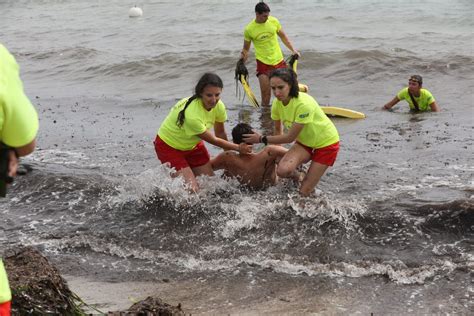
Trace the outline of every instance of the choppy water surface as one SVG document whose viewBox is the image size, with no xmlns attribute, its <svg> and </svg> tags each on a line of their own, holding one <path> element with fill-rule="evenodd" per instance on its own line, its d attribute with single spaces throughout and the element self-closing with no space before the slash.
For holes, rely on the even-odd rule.
<svg viewBox="0 0 474 316">
<path fill-rule="evenodd" d="M 158 163 L 151 143 L 157 128 L 175 100 L 191 93 L 195 80 L 205 71 L 216 71 L 225 82 L 223 99 L 229 112 L 228 132 L 237 121 L 250 122 L 255 128 L 269 129 L 269 114 L 264 110 L 256 111 L 236 97 L 232 71 L 242 44 L 242 28 L 253 17 L 253 4 L 237 1 L 143 1 L 144 17 L 130 20 L 127 15 L 129 5 L 116 1 L 3 1 L 0 41 L 15 54 L 20 64 L 25 87 L 40 114 L 41 126 L 38 151 L 24 160 L 34 171 L 18 178 L 7 199 L 0 201 L 1 249 L 21 244 L 37 245 L 67 273 L 108 280 L 151 280 L 172 279 L 207 280 L 206 286 L 225 287 L 226 300 L 239 307 L 283 292 L 310 309 L 294 311 L 324 311 L 314 306 L 325 306 L 329 312 L 448 313 L 467 313 L 472 306 L 469 272 L 473 269 L 473 97 L 472 6 L 471 1 L 396 1 L 389 4 L 382 1 L 271 1 L 272 11 L 303 56 L 299 64 L 299 76 L 320 103 L 346 107 L 367 113 L 366 120 L 333 119 L 341 135 L 342 150 L 336 164 L 322 179 L 315 198 L 300 199 L 291 183 L 284 182 L 263 192 L 247 192 L 232 181 L 217 177 L 201 178 L 203 189 L 198 196 L 186 194 L 179 179 L 170 179 L 166 168 Z M 408 114 L 406 105 L 401 102 L 394 114 L 379 110 L 405 83 L 411 73 L 423 74 L 426 87 L 433 93 L 443 111 L 436 114 Z M 203 311 L 222 311 L 229 307 L 224 304 L 214 307 L 209 304 Z M 250 84 L 258 91 L 255 77 Z M 208 146 L 214 155 L 219 150 Z"/>
</svg>

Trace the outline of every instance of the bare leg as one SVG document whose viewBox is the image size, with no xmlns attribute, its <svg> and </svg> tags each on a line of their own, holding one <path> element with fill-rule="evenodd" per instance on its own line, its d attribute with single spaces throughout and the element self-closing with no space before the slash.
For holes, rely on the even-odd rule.
<svg viewBox="0 0 474 316">
<path fill-rule="evenodd" d="M 197 176 L 202 175 L 213 176 L 214 174 L 211 163 L 210 161 L 204 165 L 197 167 L 192 168 L 192 170 L 195 176 Z"/>
<path fill-rule="evenodd" d="M 261 91 L 261 106 L 266 106 L 270 105 L 271 91 L 270 85 L 270 81 L 268 76 L 264 74 L 260 74 L 258 77 Z"/>
<path fill-rule="evenodd" d="M 313 161 L 311 164 L 309 169 L 301 185 L 300 190 L 300 194 L 303 196 L 309 196 L 317 185 L 320 179 L 325 172 L 328 168 L 328 166 Z"/>
<path fill-rule="evenodd" d="M 172 177 L 176 177 L 181 176 L 184 178 L 185 183 L 189 188 L 191 192 L 196 192 L 200 189 L 199 188 L 195 175 L 190 167 L 186 167 L 186 168 L 181 169 L 172 175 Z"/>
<path fill-rule="evenodd" d="M 306 162 L 310 160 L 310 155 L 303 147 L 298 144 L 294 144 L 283 157 L 278 164 L 277 171 L 277 176 L 284 178 L 290 178 L 296 181 L 300 181 L 300 173 L 297 169 L 297 167 Z"/>
<path fill-rule="evenodd" d="M 205 164 L 205 165 L 193 168 L 187 167 L 180 170 L 172 174 L 172 177 L 176 177 L 180 176 L 184 178 L 185 184 L 189 186 L 190 191 L 195 193 L 199 191 L 199 186 L 195 177 L 204 174 L 210 176 L 214 175 L 211 164 L 210 162 L 209 162 Z"/>
</svg>

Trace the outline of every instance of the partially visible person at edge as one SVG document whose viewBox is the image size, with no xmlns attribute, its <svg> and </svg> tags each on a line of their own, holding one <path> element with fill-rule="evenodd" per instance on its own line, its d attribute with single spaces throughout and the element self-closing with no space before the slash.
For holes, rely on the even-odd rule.
<svg viewBox="0 0 474 316">
<path fill-rule="evenodd" d="M 240 57 L 245 62 L 247 61 L 250 48 L 252 41 L 255 47 L 255 53 L 257 65 L 257 75 L 259 82 L 261 93 L 261 105 L 265 106 L 270 104 L 271 92 L 269 80 L 269 73 L 274 69 L 287 67 L 283 55 L 280 45 L 279 46 L 277 35 L 279 36 L 285 46 L 294 54 L 301 55 L 298 51 L 294 49 L 291 43 L 277 18 L 270 16 L 270 8 L 265 2 L 259 2 L 255 7 L 256 18 L 249 23 L 245 28 L 244 33 L 244 42 Z"/>
<path fill-rule="evenodd" d="M 182 176 L 187 184 L 194 193 L 199 189 L 196 177 L 200 175 L 213 175 L 209 154 L 203 141 L 207 142 L 227 150 L 234 150 L 244 153 L 251 152 L 253 146 L 245 144 L 235 144 L 227 140 L 224 124 L 227 118 L 225 106 L 220 99 L 223 86 L 221 78 L 214 73 L 205 73 L 199 80 L 192 96 L 181 100 L 174 106 L 159 128 L 154 144 L 158 158 L 163 164 L 167 163 L 176 170 L 171 176 Z M 214 134 L 209 131 L 214 126 Z"/>
<path fill-rule="evenodd" d="M 237 153 L 230 151 L 223 152 L 211 160 L 211 165 L 214 170 L 224 169 L 224 176 L 231 177 L 238 179 L 241 184 L 251 189 L 258 190 L 277 183 L 276 166 L 280 160 L 288 150 L 281 146 L 269 145 L 262 150 L 256 153 Z M 245 123 L 240 123 L 233 128 L 232 132 L 233 142 L 237 144 L 243 143 L 243 135 L 253 133 L 252 127 Z"/>
<path fill-rule="evenodd" d="M 408 83 L 408 87 L 402 89 L 398 93 L 391 101 L 384 105 L 383 109 L 389 110 L 399 102 L 402 100 L 406 100 L 410 107 L 410 111 L 417 112 L 422 112 L 426 111 L 439 112 L 440 110 L 433 95 L 426 89 L 422 88 L 423 81 L 421 75 L 412 75 L 409 79 Z"/>
<path fill-rule="evenodd" d="M 9 159 L 8 172 L 8 176 L 15 177 L 18 165 L 18 157 L 25 156 L 33 152 L 35 148 L 37 131 L 39 126 L 37 113 L 29 100 L 23 90 L 23 86 L 19 74 L 19 67 L 14 58 L 3 45 L 0 44 L 0 139 L 2 146 L 6 146 L 10 148 L 8 154 Z M 10 315 L 11 311 L 11 293 L 9 287 L 8 279 L 1 258 L 0 259 L 0 316 Z"/>
<path fill-rule="evenodd" d="M 297 76 L 290 68 L 275 69 L 270 75 L 270 82 L 275 98 L 271 110 L 271 117 L 275 122 L 275 134 L 270 136 L 260 134 L 256 132 L 244 135 L 245 143 L 282 144 L 295 142 L 277 165 L 277 176 L 287 178 L 298 178 L 297 168 L 301 165 L 311 161 L 310 166 L 300 186 L 299 192 L 303 196 L 309 196 L 314 190 L 322 176 L 330 166 L 334 165 L 339 149 L 339 136 L 336 128 L 332 122 L 324 113 L 314 98 L 306 93 L 299 91 Z M 288 132 L 282 133 L 282 123 Z"/>
</svg>

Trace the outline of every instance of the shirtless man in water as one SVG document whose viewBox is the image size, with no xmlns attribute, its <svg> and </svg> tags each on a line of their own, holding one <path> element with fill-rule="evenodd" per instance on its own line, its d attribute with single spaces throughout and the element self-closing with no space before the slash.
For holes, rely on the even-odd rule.
<svg viewBox="0 0 474 316">
<path fill-rule="evenodd" d="M 252 189 L 261 189 L 276 184 L 277 179 L 276 172 L 276 165 L 288 150 L 282 146 L 270 145 L 256 153 L 244 154 L 231 151 L 226 151 L 211 159 L 211 163 L 213 170 L 224 169 L 224 176 L 237 178 L 241 184 L 245 185 Z M 250 125 L 243 123 L 239 123 L 232 131 L 233 142 L 238 144 L 243 143 L 242 134 L 252 134 L 253 131 Z"/>
</svg>

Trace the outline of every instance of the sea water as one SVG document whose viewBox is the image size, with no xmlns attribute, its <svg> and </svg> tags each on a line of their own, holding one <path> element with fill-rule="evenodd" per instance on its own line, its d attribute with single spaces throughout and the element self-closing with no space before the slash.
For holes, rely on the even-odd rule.
<svg viewBox="0 0 474 316">
<path fill-rule="evenodd" d="M 199 178 L 203 190 L 197 195 L 187 193 L 181 180 L 169 178 L 169 169 L 158 162 L 152 143 L 161 122 L 177 99 L 191 95 L 198 77 L 207 70 L 217 73 L 225 81 L 222 99 L 228 111 L 227 133 L 240 120 L 266 132 L 272 127 L 268 109 L 255 110 L 235 95 L 234 68 L 243 44 L 243 28 L 254 16 L 253 1 L 144 1 L 133 3 L 118 1 L 0 1 L 0 41 L 17 57 L 26 92 L 39 112 L 40 122 L 37 151 L 22 160 L 34 170 L 16 179 L 6 199 L 0 200 L 0 250 L 22 244 L 38 247 L 66 273 L 106 281 L 159 281 L 165 279 L 190 281 L 200 293 L 193 301 L 201 305 L 188 307 L 194 312 L 256 311 L 256 305 L 273 300 L 289 303 L 275 312 L 368 313 L 467 313 L 472 307 L 472 286 L 468 276 L 473 266 L 473 87 L 473 1 L 343 1 L 268 1 L 271 9 L 301 57 L 298 66 L 299 80 L 310 87 L 310 93 L 320 104 L 345 107 L 366 113 L 366 120 L 333 119 L 341 138 L 341 150 L 336 163 L 323 177 L 313 198 L 300 199 L 293 184 L 285 181 L 264 191 L 250 192 L 241 189 L 236 182 L 216 176 Z M 405 86 L 410 75 L 419 73 L 443 110 L 439 113 L 410 114 L 404 101 L 391 113 L 380 109 Z M 259 93 L 252 54 L 248 65 L 251 86 L 258 97 Z M 127 10 L 136 4 L 143 9 L 143 17 L 130 19 Z M 207 145 L 213 156 L 221 150 Z"/>
</svg>

